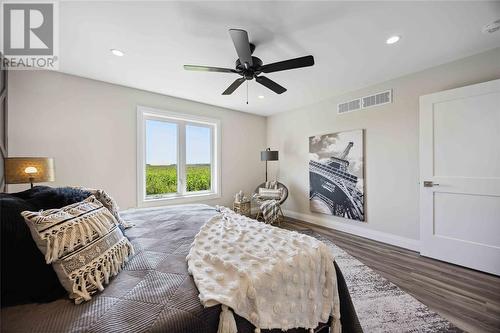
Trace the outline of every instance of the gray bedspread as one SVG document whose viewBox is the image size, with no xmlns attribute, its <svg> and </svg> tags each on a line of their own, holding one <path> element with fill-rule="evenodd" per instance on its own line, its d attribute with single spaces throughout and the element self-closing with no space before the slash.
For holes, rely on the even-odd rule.
<svg viewBox="0 0 500 333">
<path fill-rule="evenodd" d="M 124 220 L 134 223 L 135 227 L 125 231 L 134 246 L 136 253 L 118 276 L 113 279 L 103 292 L 96 295 L 88 302 L 76 306 L 70 299 L 63 299 L 44 304 L 30 304 L 4 308 L 1 312 L 1 324 L 2 332 L 155 332 L 186 333 L 199 332 L 216 333 L 220 310 L 220 306 L 205 308 L 200 303 L 197 290 L 192 278 L 188 274 L 185 259 L 193 239 L 201 226 L 216 213 L 215 208 L 205 205 L 184 205 L 162 208 L 129 210 L 121 214 Z M 253 332 L 253 326 L 242 318 L 237 317 L 239 333 Z M 347 290 L 340 294 L 341 301 L 350 301 Z M 343 314 L 345 321 L 352 314 Z"/>
</svg>

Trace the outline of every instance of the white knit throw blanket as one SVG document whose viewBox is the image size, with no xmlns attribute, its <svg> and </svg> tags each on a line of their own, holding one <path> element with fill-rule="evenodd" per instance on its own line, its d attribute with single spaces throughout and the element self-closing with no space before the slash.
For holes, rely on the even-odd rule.
<svg viewBox="0 0 500 333">
<path fill-rule="evenodd" d="M 193 276 L 199 291 L 202 304 L 207 307 L 222 304 L 218 333 L 236 333 L 237 329 L 233 315 L 229 308 L 252 323 L 256 327 L 255 331 L 274 328 L 285 330 L 298 327 L 313 330 L 321 322 L 327 322 L 332 315 L 332 333 L 341 332 L 339 301 L 335 268 L 333 262 L 333 256 L 325 244 L 312 237 L 295 232 L 274 227 L 237 214 L 226 208 L 222 208 L 220 213 L 209 220 L 196 236 L 187 258 L 189 271 Z"/>
</svg>

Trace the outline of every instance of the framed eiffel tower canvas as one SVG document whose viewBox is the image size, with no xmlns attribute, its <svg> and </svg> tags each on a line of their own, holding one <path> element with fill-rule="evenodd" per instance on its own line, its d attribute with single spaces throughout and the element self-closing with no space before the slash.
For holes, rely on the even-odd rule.
<svg viewBox="0 0 500 333">
<path fill-rule="evenodd" d="M 309 149 L 310 157 L 309 166 L 310 188 L 309 196 L 310 204 L 310 210 L 314 212 L 332 215 L 359 221 L 365 221 L 364 188 L 364 134 L 363 130 L 348 131 L 309 137 Z"/>
</svg>

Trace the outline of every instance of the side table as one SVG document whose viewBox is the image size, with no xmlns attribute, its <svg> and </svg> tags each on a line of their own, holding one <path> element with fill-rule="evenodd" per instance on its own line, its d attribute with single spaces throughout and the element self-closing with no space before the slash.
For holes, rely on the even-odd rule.
<svg viewBox="0 0 500 333">
<path fill-rule="evenodd" d="M 233 205 L 233 211 L 239 214 L 249 217 L 251 216 L 251 202 L 249 201 L 245 202 L 234 202 Z"/>
</svg>

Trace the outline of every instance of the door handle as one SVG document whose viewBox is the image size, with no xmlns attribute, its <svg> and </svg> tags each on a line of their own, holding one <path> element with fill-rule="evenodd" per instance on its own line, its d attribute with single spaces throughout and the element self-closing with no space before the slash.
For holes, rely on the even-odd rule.
<svg viewBox="0 0 500 333">
<path fill-rule="evenodd" d="M 438 186 L 441 184 L 435 183 L 432 181 L 424 181 L 423 184 L 424 187 L 429 187 Z"/>
</svg>

